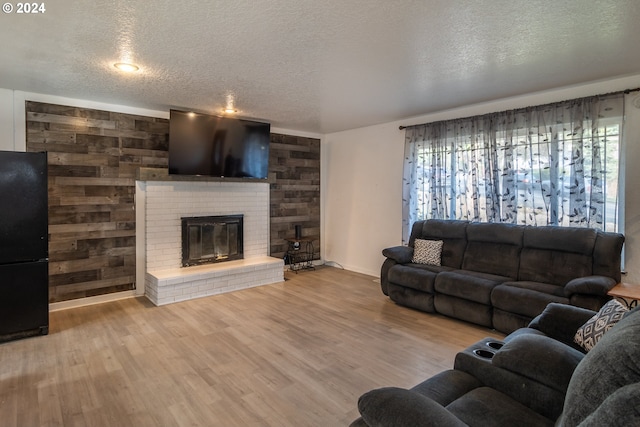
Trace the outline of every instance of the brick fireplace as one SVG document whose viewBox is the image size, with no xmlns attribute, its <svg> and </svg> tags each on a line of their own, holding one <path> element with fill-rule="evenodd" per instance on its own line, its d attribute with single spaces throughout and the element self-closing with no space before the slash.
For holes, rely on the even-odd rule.
<svg viewBox="0 0 640 427">
<path fill-rule="evenodd" d="M 145 283 L 144 293 L 154 304 L 159 305 L 256 286 L 283 281 L 283 260 L 268 256 L 269 238 L 269 184 L 260 182 L 190 182 L 169 181 L 138 181 L 136 192 L 139 228 L 136 235 L 145 237 L 138 244 L 138 264 L 146 266 L 138 271 L 138 283 Z M 242 216 L 242 259 L 186 267 L 182 267 L 183 260 L 182 251 L 183 218 L 220 216 L 228 218 Z M 140 261 L 144 252 L 144 262 Z"/>
</svg>

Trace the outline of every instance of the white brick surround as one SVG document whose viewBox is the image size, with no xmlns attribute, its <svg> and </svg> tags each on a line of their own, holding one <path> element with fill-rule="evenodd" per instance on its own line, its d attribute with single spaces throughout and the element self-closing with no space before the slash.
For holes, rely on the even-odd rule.
<svg viewBox="0 0 640 427">
<path fill-rule="evenodd" d="M 249 182 L 194 182 L 148 181 L 138 184 L 137 205 L 144 204 L 144 218 L 137 218 L 138 222 L 142 221 L 145 225 L 139 226 L 145 238 L 144 246 L 138 244 L 138 249 L 146 253 L 144 279 L 139 271 L 137 281 L 144 280 L 145 294 L 154 304 L 158 305 L 276 282 L 283 281 L 283 260 L 268 257 L 269 231 L 269 184 Z M 181 268 L 181 218 L 191 216 L 230 215 L 243 214 L 244 260 L 240 260 L 185 268 Z"/>
</svg>

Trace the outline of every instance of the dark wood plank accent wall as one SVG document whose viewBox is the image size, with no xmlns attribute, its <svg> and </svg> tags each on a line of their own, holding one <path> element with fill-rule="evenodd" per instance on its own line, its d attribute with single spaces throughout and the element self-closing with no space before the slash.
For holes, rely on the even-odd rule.
<svg viewBox="0 0 640 427">
<path fill-rule="evenodd" d="M 48 151 L 49 177 L 49 211 L 50 301 L 54 302 L 135 289 L 135 175 L 139 167 L 167 167 L 169 120 L 103 111 L 33 102 L 26 102 L 27 151 Z"/>
<path fill-rule="evenodd" d="M 320 139 L 278 134 L 271 134 L 269 172 L 270 184 L 270 249 L 272 257 L 283 257 L 287 249 L 287 242 L 283 239 L 295 237 L 295 225 L 302 226 L 302 237 L 313 237 L 314 259 L 320 259 Z"/>
<path fill-rule="evenodd" d="M 139 168 L 158 168 L 167 171 L 169 120 L 113 112 L 27 101 L 26 106 L 27 151 L 47 151 L 49 168 L 49 216 L 50 302 L 56 302 L 135 289 L 135 178 Z M 320 258 L 320 140 L 272 133 L 269 165 L 271 229 L 270 255 L 283 258 L 286 248 L 285 238 L 294 236 L 294 225 L 302 225 L 304 236 L 319 236 L 314 242 L 315 260 Z"/>
</svg>

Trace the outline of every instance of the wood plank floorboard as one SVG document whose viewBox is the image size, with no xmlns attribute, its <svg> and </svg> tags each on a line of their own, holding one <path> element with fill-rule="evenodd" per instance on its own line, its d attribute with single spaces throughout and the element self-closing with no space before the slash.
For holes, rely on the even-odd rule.
<svg viewBox="0 0 640 427">
<path fill-rule="evenodd" d="M 155 308 L 146 298 L 135 298 L 50 313 L 50 335 L 0 344 L 0 425 L 5 426 L 228 426 L 345 426 L 358 416 L 356 404 L 361 393 L 380 386 L 410 387 L 432 375 L 453 366 L 454 354 L 485 336 L 504 337 L 501 333 L 462 322 L 398 306 L 385 297 L 373 277 L 324 266 L 313 271 L 285 274 L 285 282 Z"/>
</svg>

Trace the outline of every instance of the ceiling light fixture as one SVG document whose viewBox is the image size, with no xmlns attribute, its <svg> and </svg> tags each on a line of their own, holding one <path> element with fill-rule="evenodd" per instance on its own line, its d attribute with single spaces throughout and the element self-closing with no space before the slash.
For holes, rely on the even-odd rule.
<svg viewBox="0 0 640 427">
<path fill-rule="evenodd" d="M 128 63 L 124 63 L 120 62 L 121 63 L 116 63 L 115 62 L 114 67 L 121 71 L 130 73 L 135 72 L 139 70 L 139 68 L 137 65 Z"/>
<path fill-rule="evenodd" d="M 235 95 L 232 93 L 228 93 L 226 96 L 226 100 L 225 107 L 222 109 L 223 113 L 228 114 L 233 114 L 237 112 L 238 111 L 235 107 L 235 100 L 236 102 Z"/>
</svg>

